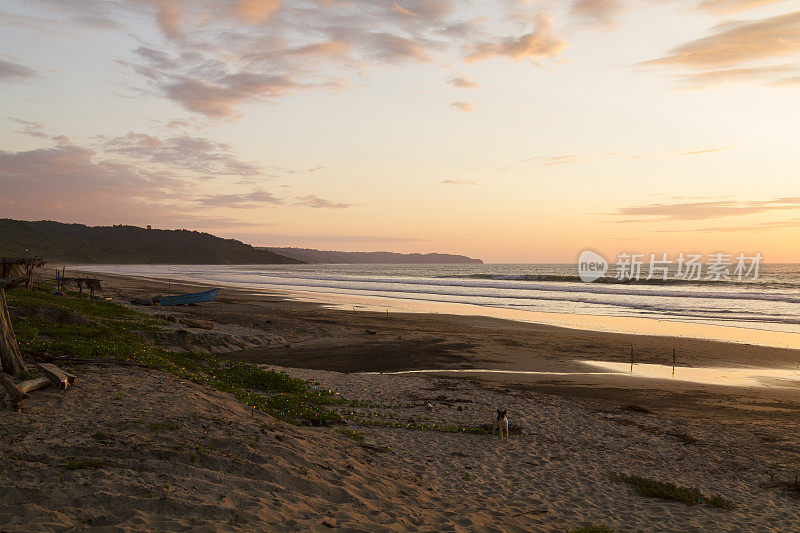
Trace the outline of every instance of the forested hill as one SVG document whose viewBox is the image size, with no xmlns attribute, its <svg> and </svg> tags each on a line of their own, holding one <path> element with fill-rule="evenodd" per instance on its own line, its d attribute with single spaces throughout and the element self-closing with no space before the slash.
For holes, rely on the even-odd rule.
<svg viewBox="0 0 800 533">
<path fill-rule="evenodd" d="M 60 261 L 76 263 L 142 264 L 282 264 L 303 262 L 263 249 L 258 249 L 237 240 L 220 238 L 210 234 L 195 231 L 147 229 L 134 226 L 104 226 L 92 227 L 80 224 L 68 224 L 50 221 L 31 222 L 0 218 L 0 257 L 20 257 L 26 255 L 39 255 L 51 262 Z"/>
<path fill-rule="evenodd" d="M 314 263 L 359 264 L 436 264 L 483 263 L 480 259 L 471 258 L 461 255 L 430 253 L 426 254 L 414 253 L 374 252 L 356 252 L 324 251 L 312 249 L 296 248 L 272 248 L 266 248 L 276 253 L 297 259 L 305 262 Z"/>
</svg>

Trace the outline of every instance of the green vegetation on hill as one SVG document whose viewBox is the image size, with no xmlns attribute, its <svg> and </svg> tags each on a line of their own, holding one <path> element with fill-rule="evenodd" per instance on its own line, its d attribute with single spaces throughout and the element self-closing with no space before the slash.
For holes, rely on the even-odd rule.
<svg viewBox="0 0 800 533">
<path fill-rule="evenodd" d="M 39 255 L 50 261 L 61 261 L 77 263 L 144 264 L 148 263 L 167 264 L 282 264 L 303 262 L 263 249 L 258 249 L 233 239 L 225 239 L 197 231 L 146 229 L 134 226 L 104 226 L 92 227 L 80 224 L 67 224 L 50 221 L 31 222 L 0 218 L 0 257 L 20 257 L 24 255 Z"/>
<path fill-rule="evenodd" d="M 312 263 L 343 264 L 481 264 L 482 260 L 460 255 L 433 253 L 422 254 L 418 253 L 372 252 L 355 252 L 327 251 L 312 249 L 287 247 L 283 248 L 268 247 L 264 249 L 305 262 Z"/>
</svg>

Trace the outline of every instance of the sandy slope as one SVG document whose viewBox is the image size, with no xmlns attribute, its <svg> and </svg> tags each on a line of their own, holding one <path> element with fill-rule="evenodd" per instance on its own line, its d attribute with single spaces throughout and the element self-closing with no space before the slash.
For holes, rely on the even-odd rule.
<svg viewBox="0 0 800 533">
<path fill-rule="evenodd" d="M 540 509 L 548 512 L 526 514 L 519 524 L 534 530 L 560 531 L 586 523 L 603 523 L 619 531 L 784 531 L 800 529 L 800 498 L 786 482 L 800 472 L 800 424 L 782 418 L 756 426 L 749 422 L 725 423 L 699 418 L 693 421 L 664 416 L 663 412 L 642 413 L 616 408 L 609 409 L 524 389 L 492 389 L 465 379 L 415 375 L 398 376 L 345 374 L 313 370 L 285 369 L 294 376 L 314 380 L 340 391 L 343 395 L 400 407 L 359 409 L 360 418 L 378 420 L 414 420 L 445 425 L 477 425 L 488 421 L 495 407 L 508 407 L 511 423 L 520 431 L 506 443 L 484 436 L 372 427 L 361 429 L 371 440 L 391 446 L 410 473 L 424 479 L 432 477 L 441 482 L 446 499 L 466 503 L 473 512 L 494 508 L 503 509 L 503 518 Z M 699 489 L 706 495 L 722 495 L 739 507 L 731 512 L 702 505 L 691 506 L 637 495 L 629 486 L 608 481 L 607 474 L 614 472 L 633 474 Z"/>
<path fill-rule="evenodd" d="M 438 528 L 449 519 L 431 492 L 423 490 L 382 456 L 374 457 L 331 429 L 305 429 L 284 425 L 263 414 L 251 411 L 224 395 L 155 371 L 82 367 L 77 386 L 64 392 L 52 389 L 36 393 L 21 414 L 4 413 L 0 434 L 0 531 L 21 531 L 108 526 L 141 530 L 232 529 L 329 530 L 323 523 L 364 530 Z M 67 461 L 107 460 L 107 467 L 68 470 Z"/>
</svg>

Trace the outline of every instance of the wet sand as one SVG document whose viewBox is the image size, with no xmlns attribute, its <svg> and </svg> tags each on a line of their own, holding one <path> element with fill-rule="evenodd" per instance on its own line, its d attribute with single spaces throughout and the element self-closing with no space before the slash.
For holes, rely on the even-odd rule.
<svg viewBox="0 0 800 533">
<path fill-rule="evenodd" d="M 560 375 L 469 374 L 462 377 L 493 387 L 540 391 L 605 404 L 635 401 L 654 408 L 668 407 L 681 416 L 728 416 L 731 409 L 746 417 L 772 405 L 800 409 L 800 387 L 722 386 L 668 379 L 647 379 L 639 369 L 641 364 L 672 365 L 673 348 L 676 354 L 678 376 L 683 368 L 767 368 L 797 371 L 800 367 L 800 350 L 677 337 L 634 335 L 583 330 L 475 316 L 383 313 L 332 309 L 317 303 L 287 299 L 282 295 L 253 293 L 239 289 L 224 288 L 214 304 L 183 308 L 180 312 L 203 319 L 261 329 L 282 341 L 225 355 L 231 359 L 280 366 L 344 372 L 385 372 L 431 369 L 486 369 L 552 372 Z M 138 296 L 193 290 L 203 285 L 102 275 L 107 294 L 122 299 Z M 633 346 L 635 363 L 633 372 L 595 374 L 599 369 L 579 362 L 587 360 L 615 363 L 629 363 Z"/>
</svg>

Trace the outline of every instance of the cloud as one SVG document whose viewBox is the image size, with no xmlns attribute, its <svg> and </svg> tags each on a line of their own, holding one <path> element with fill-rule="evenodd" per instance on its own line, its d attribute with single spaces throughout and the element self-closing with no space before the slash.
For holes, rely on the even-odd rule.
<svg viewBox="0 0 800 533">
<path fill-rule="evenodd" d="M 788 0 L 701 0 L 698 6 L 698 8 L 720 13 L 727 13 L 739 11 L 786 2 Z"/>
<path fill-rule="evenodd" d="M 738 226 L 710 227 L 676 230 L 655 230 L 659 233 L 675 233 L 698 232 L 720 232 L 733 233 L 770 230 L 773 229 L 800 228 L 800 218 L 793 218 L 786 220 L 774 221 L 757 223 L 744 226 Z"/>
<path fill-rule="evenodd" d="M 246 209 L 261 207 L 267 204 L 277 205 L 283 203 L 282 199 L 277 198 L 267 191 L 261 190 L 257 190 L 252 192 L 241 194 L 222 194 L 205 196 L 195 199 L 199 205 L 209 207 L 218 207 Z"/>
<path fill-rule="evenodd" d="M 686 156 L 694 156 L 705 155 L 734 149 L 734 147 L 699 147 L 697 148 L 691 148 L 675 149 L 659 152 L 635 154 L 627 156 L 627 159 L 634 160 L 663 157 Z"/>
<path fill-rule="evenodd" d="M 12 62 L 0 59 L 0 82 L 5 81 L 15 81 L 38 77 L 37 71 L 29 67 Z"/>
<path fill-rule="evenodd" d="M 442 181 L 443 184 L 462 185 L 466 185 L 473 186 L 477 185 L 474 181 L 465 179 L 447 179 Z"/>
<path fill-rule="evenodd" d="M 19 124 L 24 128 L 21 130 L 15 130 L 15 132 L 24 134 L 39 138 L 50 138 L 44 131 L 44 124 L 40 122 L 30 121 L 25 120 L 14 117 L 8 116 L 7 119 Z"/>
<path fill-rule="evenodd" d="M 0 180 L 4 193 L 0 203 L 6 216 L 70 219 L 75 213 L 92 214 L 106 220 L 119 219 L 120 215 L 142 206 L 144 197 L 155 203 L 177 184 L 171 179 L 151 174 L 135 166 L 96 159 L 96 152 L 80 146 L 61 146 L 13 153 L 0 151 Z"/>
<path fill-rule="evenodd" d="M 732 150 L 734 147 L 720 147 L 722 148 L 717 148 L 701 149 L 686 151 L 679 154 L 681 156 L 691 156 L 702 155 L 724 151 Z"/>
<path fill-rule="evenodd" d="M 234 8 L 234 13 L 242 20 L 250 24 L 258 24 L 268 19 L 272 14 L 278 10 L 281 0 L 239 0 Z"/>
<path fill-rule="evenodd" d="M 175 81 L 168 81 L 161 84 L 161 88 L 168 97 L 182 104 L 186 109 L 213 117 L 226 117 L 235 115 L 235 107 L 247 100 L 275 97 L 302 86 L 285 76 L 276 76 L 246 72 L 240 72 L 236 74 L 224 76 L 213 81 L 204 81 L 183 76 Z"/>
<path fill-rule="evenodd" d="M 615 24 L 617 17 L 624 7 L 620 0 L 574 0 L 571 9 L 572 14 L 585 22 L 594 26 L 605 28 L 612 28 Z"/>
<path fill-rule="evenodd" d="M 478 17 L 473 6 L 450 0 L 405 0 L 385 3 L 372 0 L 310 0 L 290 3 L 271 0 L 148 0 L 142 2 L 111 3 L 127 17 L 149 18 L 166 39 L 158 46 L 144 40 L 133 59 L 119 59 L 136 76 L 143 77 L 155 92 L 190 111 L 216 119 L 234 119 L 240 117 L 246 104 L 253 102 L 271 102 L 299 91 L 327 89 L 340 90 L 355 82 L 360 85 L 371 70 L 421 63 L 446 64 L 466 56 L 468 61 L 488 60 L 493 57 L 539 60 L 559 55 L 567 43 L 556 35 L 550 15 L 525 16 L 533 25 L 526 34 L 507 36 L 509 4 L 499 5 Z M 476 85 L 461 75 L 448 81 L 454 87 L 475 89 Z"/>
<path fill-rule="evenodd" d="M 320 198 L 314 195 L 308 195 L 303 197 L 298 198 L 294 205 L 299 206 L 305 206 L 314 208 L 335 209 L 342 209 L 352 207 L 353 204 L 341 203 L 336 203 L 326 199 Z"/>
<path fill-rule="evenodd" d="M 725 200 L 698 202 L 657 203 L 640 206 L 635 206 L 618 209 L 614 214 L 618 215 L 639 218 L 627 222 L 654 220 L 700 220 L 733 216 L 741 216 L 772 211 L 800 209 L 800 197 L 782 198 L 764 201 L 747 201 Z"/>
<path fill-rule="evenodd" d="M 540 13 L 534 17 L 535 29 L 518 37 L 507 37 L 498 42 L 481 42 L 470 46 L 468 55 L 464 59 L 468 62 L 482 61 L 497 56 L 509 57 L 515 60 L 528 59 L 539 59 L 556 57 L 567 48 L 568 44 L 555 33 L 552 17 L 548 14 Z"/>
<path fill-rule="evenodd" d="M 393 10 L 404 15 L 411 16 L 416 16 L 416 13 L 413 12 L 405 8 L 404 8 L 396 3 L 394 3 L 391 8 Z"/>
<path fill-rule="evenodd" d="M 201 137 L 175 136 L 163 140 L 147 134 L 131 132 L 124 136 L 107 139 L 103 146 L 105 152 L 123 155 L 129 159 L 167 166 L 171 168 L 180 168 L 206 175 L 237 176 L 246 177 L 264 175 L 264 170 L 259 165 L 241 160 L 233 154 L 229 145 Z"/>
<path fill-rule="evenodd" d="M 471 112 L 475 110 L 474 104 L 469 102 L 454 102 L 450 104 L 449 103 L 449 107 L 454 110 L 462 112 Z"/>
<path fill-rule="evenodd" d="M 467 89 L 471 89 L 480 88 L 480 85 L 470 80 L 464 76 L 456 76 L 449 79 L 447 83 L 454 87 L 458 88 Z"/>
<path fill-rule="evenodd" d="M 549 166 L 571 164 L 578 163 L 582 158 L 577 155 L 561 155 L 557 156 L 536 156 L 523 159 L 520 160 L 521 162 L 536 161 L 545 166 Z"/>
<path fill-rule="evenodd" d="M 800 73 L 800 69 L 791 69 L 784 63 L 773 64 L 769 63 L 797 55 L 800 51 L 800 11 L 757 20 L 732 22 L 720 25 L 712 29 L 712 33 L 708 36 L 685 43 L 673 49 L 666 56 L 646 62 L 644 66 L 672 68 L 684 70 L 684 80 L 702 85 L 720 81 L 745 80 L 764 80 L 768 82 L 775 82 L 788 72 Z"/>
</svg>

